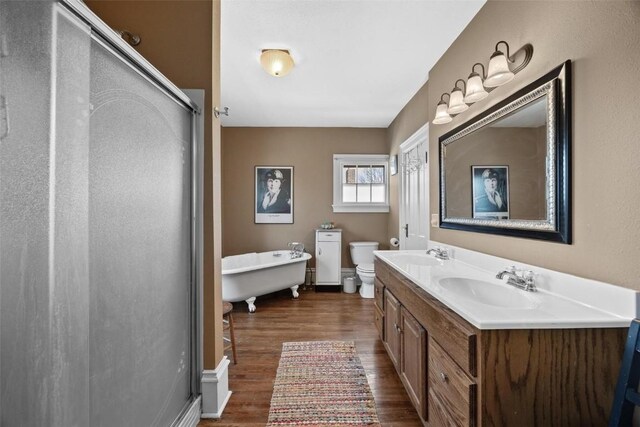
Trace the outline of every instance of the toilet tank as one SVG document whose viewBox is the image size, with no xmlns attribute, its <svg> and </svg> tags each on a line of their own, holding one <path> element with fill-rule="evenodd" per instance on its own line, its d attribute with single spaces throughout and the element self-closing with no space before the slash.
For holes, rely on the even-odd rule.
<svg viewBox="0 0 640 427">
<path fill-rule="evenodd" d="M 374 258 L 373 251 L 377 250 L 379 245 L 378 242 L 350 242 L 350 250 L 352 262 L 356 265 L 363 264 L 370 264 L 374 262 Z"/>
</svg>

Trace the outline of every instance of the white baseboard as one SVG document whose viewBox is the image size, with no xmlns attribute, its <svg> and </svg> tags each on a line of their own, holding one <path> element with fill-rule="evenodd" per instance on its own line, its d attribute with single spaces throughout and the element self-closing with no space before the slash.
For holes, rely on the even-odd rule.
<svg viewBox="0 0 640 427">
<path fill-rule="evenodd" d="M 342 268 L 341 271 L 341 277 L 342 281 L 343 281 L 345 277 L 356 277 L 356 269 L 354 268 Z M 359 283 L 359 279 L 357 279 L 358 284 Z"/>
<path fill-rule="evenodd" d="M 305 279 L 305 285 L 309 286 L 315 283 L 315 268 L 307 268 Z M 341 283 L 343 283 L 345 277 L 357 277 L 355 268 L 341 268 Z M 357 280 L 357 284 L 361 284 L 358 278 Z"/>
<path fill-rule="evenodd" d="M 212 418 L 216 419 L 220 418 L 225 407 L 232 393 L 229 389 L 228 382 L 228 367 L 230 363 L 229 359 L 225 355 L 215 370 L 204 370 L 202 376 L 201 382 L 202 398 L 202 409 L 201 418 Z"/>
<path fill-rule="evenodd" d="M 191 405 L 185 414 L 177 425 L 177 427 L 196 427 L 200 420 L 201 412 L 201 396 L 198 396 Z"/>
</svg>

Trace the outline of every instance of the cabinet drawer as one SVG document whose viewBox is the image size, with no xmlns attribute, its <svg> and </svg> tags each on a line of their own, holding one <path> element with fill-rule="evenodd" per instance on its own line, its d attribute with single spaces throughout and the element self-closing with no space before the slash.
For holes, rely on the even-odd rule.
<svg viewBox="0 0 640 427">
<path fill-rule="evenodd" d="M 374 283 L 374 292 L 375 304 L 377 308 L 384 312 L 384 285 L 376 276 Z"/>
<path fill-rule="evenodd" d="M 410 305 L 409 307 L 416 318 L 424 324 L 429 332 L 442 346 L 453 360 L 465 370 L 470 375 L 475 377 L 477 374 L 476 364 L 477 346 L 477 332 L 467 322 L 456 314 L 435 298 L 425 293 L 421 293 L 422 301 L 429 303 L 425 305 L 419 301 L 418 304 L 422 304 L 423 308 L 420 310 Z"/>
<path fill-rule="evenodd" d="M 383 313 L 378 307 L 374 307 L 374 321 L 376 328 L 377 329 L 381 340 L 384 341 L 384 317 Z"/>
<path fill-rule="evenodd" d="M 339 232 L 318 232 L 317 239 L 319 241 L 336 241 L 340 242 L 341 240 L 341 233 Z"/>
<path fill-rule="evenodd" d="M 429 420 L 432 425 L 476 426 L 476 392 L 477 386 L 435 341 L 429 336 L 429 365 L 428 369 L 429 397 Z"/>
<path fill-rule="evenodd" d="M 389 268 L 385 263 L 381 261 L 376 258 L 374 261 L 375 273 L 376 277 L 384 284 L 388 283 L 389 277 Z"/>
</svg>

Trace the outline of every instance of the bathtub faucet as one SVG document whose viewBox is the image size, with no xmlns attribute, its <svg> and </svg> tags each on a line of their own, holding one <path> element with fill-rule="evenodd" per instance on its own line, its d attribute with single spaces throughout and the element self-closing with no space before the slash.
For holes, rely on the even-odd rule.
<svg viewBox="0 0 640 427">
<path fill-rule="evenodd" d="M 304 252 L 304 244 L 297 242 L 289 242 L 288 245 L 290 251 L 291 259 L 299 258 L 303 256 Z"/>
</svg>

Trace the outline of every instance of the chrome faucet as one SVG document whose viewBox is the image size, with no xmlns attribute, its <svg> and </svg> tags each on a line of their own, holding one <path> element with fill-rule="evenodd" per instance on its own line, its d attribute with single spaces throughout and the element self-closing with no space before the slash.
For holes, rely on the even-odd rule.
<svg viewBox="0 0 640 427">
<path fill-rule="evenodd" d="M 291 242 L 287 244 L 290 251 L 291 260 L 292 259 L 299 258 L 303 256 L 304 252 L 304 244 L 297 242 Z"/>
<path fill-rule="evenodd" d="M 436 247 L 426 251 L 426 255 L 434 254 L 436 259 L 445 260 L 450 260 L 448 250 L 447 248 Z"/>
<path fill-rule="evenodd" d="M 507 279 L 507 284 L 514 286 L 525 291 L 534 292 L 536 291 L 535 282 L 535 277 L 533 271 L 529 270 L 517 270 L 514 265 L 504 270 L 498 272 L 496 276 L 497 279 L 502 280 L 506 275 Z"/>
</svg>

